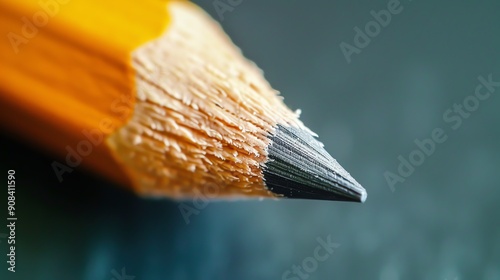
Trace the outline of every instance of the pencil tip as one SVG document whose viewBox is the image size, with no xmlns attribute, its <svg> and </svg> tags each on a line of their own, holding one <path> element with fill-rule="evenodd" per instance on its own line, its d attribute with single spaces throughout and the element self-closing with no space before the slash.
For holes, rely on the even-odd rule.
<svg viewBox="0 0 500 280">
<path fill-rule="evenodd" d="M 270 143 L 268 147 L 268 160 L 263 168 L 264 179 L 268 189 L 276 194 L 282 195 L 289 198 L 295 198 L 365 202 L 367 195 L 365 189 L 334 159 L 328 154 L 321 143 L 313 137 L 310 132 L 305 129 L 289 126 L 278 125 L 273 133 L 269 135 Z"/>
</svg>

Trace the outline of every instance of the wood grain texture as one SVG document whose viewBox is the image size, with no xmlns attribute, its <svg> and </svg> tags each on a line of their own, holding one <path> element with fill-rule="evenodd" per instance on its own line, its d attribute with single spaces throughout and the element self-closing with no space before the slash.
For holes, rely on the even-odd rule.
<svg viewBox="0 0 500 280">
<path fill-rule="evenodd" d="M 135 186 L 141 193 L 177 197 L 191 196 L 194 190 L 202 193 L 207 189 L 216 189 L 219 197 L 276 197 L 265 186 L 261 169 L 267 160 L 268 136 L 277 124 L 302 126 L 296 115 L 285 106 L 278 94 L 265 80 L 260 69 L 243 57 L 240 51 L 223 32 L 219 25 L 198 8 L 189 3 L 180 2 L 169 5 L 172 20 L 170 28 L 163 36 L 139 48 L 134 54 L 134 66 L 137 72 L 137 101 L 132 119 L 108 140 L 110 145 L 116 148 L 116 155 L 128 168 Z"/>
</svg>

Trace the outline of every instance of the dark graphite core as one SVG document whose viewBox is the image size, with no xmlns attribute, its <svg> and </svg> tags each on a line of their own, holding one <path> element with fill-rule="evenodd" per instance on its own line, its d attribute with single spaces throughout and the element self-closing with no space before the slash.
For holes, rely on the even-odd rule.
<svg viewBox="0 0 500 280">
<path fill-rule="evenodd" d="M 268 189 L 276 194 L 291 198 L 347 201 L 364 202 L 367 195 L 363 187 L 328 154 L 321 143 L 313 137 L 310 132 L 304 129 L 289 126 L 277 125 L 273 134 L 269 135 L 271 142 L 268 147 L 268 160 L 262 168 L 266 185 Z"/>
</svg>

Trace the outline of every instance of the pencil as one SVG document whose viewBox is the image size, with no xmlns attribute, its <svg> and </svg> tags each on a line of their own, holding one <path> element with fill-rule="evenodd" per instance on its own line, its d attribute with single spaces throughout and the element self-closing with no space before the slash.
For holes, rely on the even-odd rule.
<svg viewBox="0 0 500 280">
<path fill-rule="evenodd" d="M 214 198 L 296 198 L 363 202 L 366 198 L 366 190 L 328 154 L 316 137 L 283 102 L 279 94 L 268 84 L 259 68 L 245 58 L 216 22 L 198 7 L 187 1 L 143 0 L 139 1 L 55 0 L 0 1 L 0 33 L 5 35 L 0 46 L 0 106 L 1 126 L 58 156 L 51 166 L 60 182 L 81 165 L 144 196 L 165 197 L 180 199 L 206 194 Z"/>
</svg>

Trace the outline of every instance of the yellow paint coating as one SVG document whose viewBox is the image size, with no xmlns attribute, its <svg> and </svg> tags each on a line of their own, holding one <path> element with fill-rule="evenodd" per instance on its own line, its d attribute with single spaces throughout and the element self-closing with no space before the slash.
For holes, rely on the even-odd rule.
<svg viewBox="0 0 500 280">
<path fill-rule="evenodd" d="M 122 184 L 127 181 L 122 174 L 116 173 L 117 166 L 103 141 L 113 131 L 124 124 L 132 114 L 135 100 L 135 73 L 131 63 L 131 55 L 134 50 L 164 33 L 169 22 L 167 2 L 155 0 L 127 1 L 71 0 L 17 0 L 13 1 L 0 1 L 0 115 L 2 125 L 65 157 L 61 163 L 72 167 L 67 160 L 71 150 L 76 151 L 86 165 L 105 173 Z M 84 148 L 87 142 L 91 144 L 92 151 L 88 153 Z M 78 153 L 79 148 L 86 153 Z"/>
</svg>

